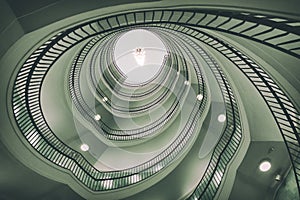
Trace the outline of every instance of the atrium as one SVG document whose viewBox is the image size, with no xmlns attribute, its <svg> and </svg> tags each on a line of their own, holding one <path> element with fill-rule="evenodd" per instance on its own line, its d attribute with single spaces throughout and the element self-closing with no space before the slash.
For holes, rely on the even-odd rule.
<svg viewBox="0 0 300 200">
<path fill-rule="evenodd" d="M 299 200 L 300 186 L 300 6 L 296 0 L 279 1 L 197 0 L 142 0 L 106 1 L 88 0 L 0 0 L 0 74 L 1 78 L 0 103 L 1 108 L 0 133 L 0 200 L 30 199 L 34 200 L 75 199 L 173 200 L 182 199 L 229 200 Z"/>
</svg>

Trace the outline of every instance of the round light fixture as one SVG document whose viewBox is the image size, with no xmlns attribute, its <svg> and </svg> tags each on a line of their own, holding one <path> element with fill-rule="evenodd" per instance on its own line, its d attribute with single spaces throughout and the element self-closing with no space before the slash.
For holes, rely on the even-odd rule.
<svg viewBox="0 0 300 200">
<path fill-rule="evenodd" d="M 260 164 L 259 166 L 259 170 L 263 172 L 266 172 L 270 170 L 271 166 L 271 162 L 267 160 L 263 160 Z"/>
<path fill-rule="evenodd" d="M 198 94 L 197 97 L 197 98 L 200 102 L 203 98 L 203 95 L 202 94 Z"/>
<path fill-rule="evenodd" d="M 80 147 L 81 150 L 84 151 L 84 152 L 89 150 L 89 146 L 86 144 L 82 144 Z"/>
<path fill-rule="evenodd" d="M 220 114 L 218 117 L 218 121 L 221 122 L 225 122 L 226 118 L 225 114 Z"/>
<path fill-rule="evenodd" d="M 105 102 L 109 99 L 106 97 L 105 96 L 102 100 L 104 101 L 102 102 Z"/>
<path fill-rule="evenodd" d="M 94 117 L 95 120 L 98 121 L 102 118 L 101 117 L 99 114 L 96 114 Z"/>
</svg>

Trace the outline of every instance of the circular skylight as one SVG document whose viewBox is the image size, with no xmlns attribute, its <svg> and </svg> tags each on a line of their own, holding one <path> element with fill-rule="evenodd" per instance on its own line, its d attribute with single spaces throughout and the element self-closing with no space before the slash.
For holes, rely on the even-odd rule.
<svg viewBox="0 0 300 200">
<path fill-rule="evenodd" d="M 156 76 L 159 72 L 162 66 L 163 62 L 166 57 L 167 53 L 166 48 L 161 40 L 153 33 L 149 31 L 141 29 L 137 29 L 135 30 L 129 31 L 121 36 L 118 40 L 115 47 L 114 52 L 114 57 L 117 65 L 121 72 L 127 76 L 125 82 L 135 84 L 146 82 L 150 80 Z"/>
</svg>

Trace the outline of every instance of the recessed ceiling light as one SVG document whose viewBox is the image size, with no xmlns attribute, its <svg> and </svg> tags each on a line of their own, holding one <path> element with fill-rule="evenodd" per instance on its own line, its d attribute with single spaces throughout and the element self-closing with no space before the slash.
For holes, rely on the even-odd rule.
<svg viewBox="0 0 300 200">
<path fill-rule="evenodd" d="M 271 167 L 271 165 L 270 161 L 266 160 L 265 160 L 261 162 L 259 166 L 260 171 L 265 172 L 269 171 Z"/>
<path fill-rule="evenodd" d="M 197 98 L 200 102 L 203 98 L 203 95 L 202 94 L 198 94 L 197 97 Z"/>
<path fill-rule="evenodd" d="M 102 102 L 105 102 L 109 99 L 106 97 L 105 96 L 102 100 L 104 101 Z"/>
<path fill-rule="evenodd" d="M 80 147 L 81 150 L 84 151 L 88 151 L 89 150 L 89 146 L 86 144 L 82 144 Z"/>
<path fill-rule="evenodd" d="M 96 114 L 94 117 L 95 120 L 98 121 L 102 118 L 101 117 L 99 114 Z"/>
<path fill-rule="evenodd" d="M 225 122 L 226 118 L 227 117 L 223 114 L 220 114 L 218 117 L 218 121 L 221 122 Z"/>
</svg>

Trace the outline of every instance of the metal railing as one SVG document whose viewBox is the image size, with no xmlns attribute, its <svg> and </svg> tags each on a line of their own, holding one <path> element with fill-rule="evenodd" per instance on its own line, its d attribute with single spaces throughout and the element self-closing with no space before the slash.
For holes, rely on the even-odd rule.
<svg viewBox="0 0 300 200">
<path fill-rule="evenodd" d="M 110 62 L 111 58 L 106 59 L 104 55 L 107 55 L 107 48 L 106 52 L 102 51 L 95 53 L 101 56 L 100 59 L 104 62 L 100 69 L 101 69 L 101 74 L 98 79 L 95 77 L 96 69 L 95 69 L 97 65 L 92 61 L 96 60 L 92 57 L 91 64 L 90 73 L 87 77 L 91 77 L 91 81 L 93 86 L 96 90 L 97 94 L 101 97 L 108 97 L 112 96 L 111 93 L 117 93 L 120 98 L 125 95 L 131 99 L 125 99 L 125 101 L 129 101 L 133 98 L 140 97 L 146 97 L 155 92 L 155 94 L 152 94 L 151 102 L 147 103 L 140 99 L 140 105 L 133 106 L 129 108 L 120 106 L 115 104 L 108 98 L 107 104 L 116 112 L 123 112 L 133 114 L 141 113 L 142 112 L 146 112 L 152 109 L 164 100 L 170 93 L 170 89 L 174 88 L 174 84 L 178 84 L 176 81 L 176 74 L 173 69 L 174 65 L 167 66 L 165 62 L 161 68 L 165 68 L 163 75 L 159 77 L 159 81 L 155 82 L 156 87 L 150 88 L 144 92 L 140 93 L 136 93 L 135 88 L 131 88 L 131 93 L 121 93 L 119 87 L 123 88 L 122 84 L 116 86 L 116 83 L 112 82 L 118 82 L 117 80 L 113 81 L 111 76 L 107 75 L 109 69 L 113 69 L 117 67 L 115 66 L 110 67 L 110 65 L 103 69 L 103 65 L 106 65 L 106 61 Z M 109 89 L 109 94 L 105 94 L 105 90 Z M 99 81 L 104 84 L 98 84 Z M 169 77 L 171 80 L 167 81 Z M 123 96 L 119 96 L 120 93 Z M 101 79 L 103 75 L 102 82 Z M 130 90 L 130 86 L 128 89 Z"/>
<path fill-rule="evenodd" d="M 86 30 L 82 28 L 76 31 L 72 29 L 67 32 L 62 33 L 48 41 L 34 52 L 24 64 L 21 68 L 18 74 L 14 85 L 13 98 L 13 107 L 17 123 L 21 131 L 31 146 L 44 157 L 59 166 L 67 169 L 80 181 L 86 186 L 91 189 L 97 191 L 114 189 L 137 183 L 155 174 L 170 164 L 182 151 L 187 145 L 192 137 L 195 133 L 194 129 L 196 124 L 204 110 L 207 99 L 206 91 L 204 89 L 204 83 L 200 79 L 201 93 L 204 97 L 201 102 L 196 101 L 193 111 L 190 116 L 188 122 L 174 142 L 169 146 L 160 154 L 152 159 L 138 166 L 124 170 L 108 172 L 100 172 L 90 165 L 81 154 L 73 150 L 60 141 L 51 130 L 44 118 L 40 105 L 39 98 L 44 77 L 53 63 L 66 51 L 74 45 L 82 41 L 84 37 L 80 35 L 86 34 Z M 102 33 L 102 38 L 106 35 Z"/>
<path fill-rule="evenodd" d="M 223 96 L 225 105 L 226 113 L 226 123 L 224 131 L 221 137 L 216 145 L 214 149 L 207 168 L 202 178 L 196 188 L 188 199 L 213 199 L 218 191 L 223 180 L 225 176 L 225 171 L 227 170 L 229 163 L 232 159 L 236 152 L 240 144 L 242 137 L 242 130 L 238 106 L 232 90 L 230 85 L 221 69 L 215 60 L 197 44 L 184 35 L 180 35 L 174 31 L 168 30 L 161 28 L 161 32 L 171 33 L 169 35 L 176 35 L 181 39 L 176 40 L 180 43 L 181 47 L 193 57 L 193 60 L 198 59 L 192 55 L 190 49 L 194 49 L 205 61 L 210 69 L 213 73 L 221 89 L 222 96 Z"/>
<path fill-rule="evenodd" d="M 300 183 L 300 157 L 299 122 L 300 117 L 299 113 L 288 96 L 265 70 L 254 61 L 235 47 L 227 43 L 216 37 L 212 36 L 204 31 L 200 31 L 186 26 L 186 32 L 189 32 L 194 38 L 203 42 L 209 45 L 217 50 L 225 56 L 237 66 L 256 88 L 264 99 L 274 117 L 288 150 L 296 177 L 296 182 L 299 189 Z M 181 26 L 175 25 L 172 29 L 179 30 Z M 186 33 L 181 31 L 179 32 Z"/>
<path fill-rule="evenodd" d="M 176 113 L 178 109 L 179 105 L 179 99 L 183 98 L 184 94 L 186 94 L 185 88 L 183 82 L 176 82 L 176 85 L 169 87 L 171 88 L 176 87 L 180 88 L 178 94 L 176 93 L 177 98 L 171 105 L 164 115 L 164 116 L 150 124 L 139 129 L 123 130 L 118 130 L 112 129 L 101 121 L 95 121 L 94 117 L 97 113 L 91 108 L 87 105 L 83 98 L 81 94 L 79 81 L 80 71 L 85 58 L 88 52 L 92 45 L 88 44 L 85 46 L 89 49 L 83 48 L 74 61 L 73 66 L 70 73 L 70 85 L 69 87 L 74 104 L 77 109 L 85 119 L 89 122 L 101 133 L 108 139 L 122 141 L 127 140 L 131 140 L 145 137 L 155 133 L 159 130 L 165 127 L 168 122 L 172 119 Z M 84 54 L 80 53 L 84 51 Z M 90 41 L 93 43 L 95 41 Z M 175 73 L 176 77 L 178 75 Z M 155 101 L 156 104 L 159 103 Z M 108 103 L 109 106 L 112 105 Z"/>
<path fill-rule="evenodd" d="M 195 38 L 211 46 L 222 53 L 236 65 L 255 86 L 267 103 L 281 132 L 289 151 L 296 177 L 298 189 L 299 187 L 300 174 L 299 149 L 300 144 L 299 135 L 299 113 L 288 96 L 268 74 L 254 61 L 231 45 L 200 30 L 199 27 L 228 33 L 259 42 L 300 59 L 299 44 L 299 22 L 292 19 L 268 15 L 263 15 L 233 11 L 208 10 L 169 10 L 141 11 L 124 13 L 95 20 L 76 26 L 58 34 L 46 42 L 31 54 L 21 68 L 15 80 L 12 99 L 15 118 L 20 129 L 26 139 L 41 155 L 62 167 L 70 170 L 78 180 L 91 189 L 96 191 L 113 189 L 138 182 L 159 171 L 160 165 L 166 166 L 179 152 L 188 139 L 181 136 L 190 136 L 190 129 L 195 128 L 192 122 L 188 124 L 184 132 L 176 142 L 169 147 L 159 156 L 137 168 L 108 173 L 100 173 L 94 168 L 79 154 L 62 143 L 49 128 L 43 116 L 40 106 L 39 98 L 41 86 L 44 77 L 54 62 L 67 50 L 80 42 L 97 35 L 103 37 L 123 27 L 141 25 L 145 26 L 152 25 L 164 24 L 165 28 L 176 30 Z M 212 183 L 217 181 L 219 167 L 227 161 L 225 151 L 230 155 L 235 152 L 233 148 L 236 144 L 236 138 L 227 138 L 228 143 L 223 149 L 215 148 L 215 154 L 220 156 L 219 160 L 210 165 L 208 169 L 210 176 L 201 181 L 194 194 L 198 196 L 198 191 L 208 191 L 213 194 L 217 187 Z M 199 117 L 204 106 L 201 102 L 200 111 L 191 113 L 191 119 Z M 233 93 L 227 88 L 229 96 Z M 172 152 L 174 145 L 178 148 Z M 240 127 L 232 127 L 236 130 Z M 206 96 L 204 89 L 202 93 Z M 137 175 L 141 176 L 140 180 Z M 204 188 L 212 188 L 207 190 Z"/>
</svg>

